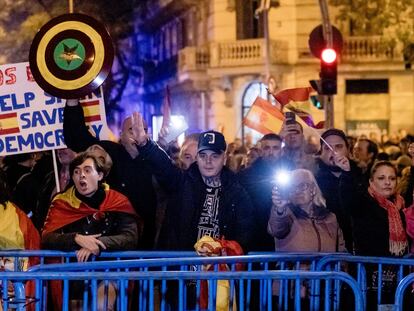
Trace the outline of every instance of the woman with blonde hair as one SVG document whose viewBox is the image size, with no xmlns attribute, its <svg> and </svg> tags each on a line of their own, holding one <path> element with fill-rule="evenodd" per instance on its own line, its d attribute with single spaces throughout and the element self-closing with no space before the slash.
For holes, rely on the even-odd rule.
<svg viewBox="0 0 414 311">
<path fill-rule="evenodd" d="M 275 239 L 275 245 L 276 251 L 301 252 L 337 252 L 346 251 L 342 233 L 337 221 L 336 216 L 327 209 L 324 198 L 312 172 L 305 169 L 296 169 L 290 173 L 289 183 L 285 186 L 276 184 L 272 190 L 272 208 L 268 224 L 268 231 Z"/>
</svg>

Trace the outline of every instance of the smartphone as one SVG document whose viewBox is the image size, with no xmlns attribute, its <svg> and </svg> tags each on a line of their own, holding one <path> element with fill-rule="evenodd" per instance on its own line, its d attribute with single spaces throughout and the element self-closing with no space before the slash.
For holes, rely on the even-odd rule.
<svg viewBox="0 0 414 311">
<path fill-rule="evenodd" d="M 296 122 L 295 117 L 295 113 L 288 111 L 290 112 L 285 112 L 285 116 L 286 122 L 284 123 L 289 124 L 295 124 Z"/>
<path fill-rule="evenodd" d="M 168 143 L 176 139 L 179 135 L 183 133 L 188 129 L 188 125 L 184 117 L 180 116 L 177 116 L 170 122 L 169 127 L 169 132 L 164 138 L 166 141 Z"/>
</svg>

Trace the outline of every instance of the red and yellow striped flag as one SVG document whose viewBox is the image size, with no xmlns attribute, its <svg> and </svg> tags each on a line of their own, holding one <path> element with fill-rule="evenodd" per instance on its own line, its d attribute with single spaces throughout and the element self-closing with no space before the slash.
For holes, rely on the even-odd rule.
<svg viewBox="0 0 414 311">
<path fill-rule="evenodd" d="M 283 113 L 276 107 L 266 100 L 260 97 L 257 97 L 251 107 L 249 111 L 243 120 L 243 124 L 248 127 L 257 131 L 263 134 L 274 133 L 279 133 L 285 118 Z"/>
<path fill-rule="evenodd" d="M 90 101 L 82 102 L 81 105 L 83 109 L 86 123 L 89 123 L 101 120 L 100 109 L 99 101 L 97 100 L 93 100 L 95 101 Z"/>
<path fill-rule="evenodd" d="M 298 102 L 302 101 L 306 101 L 306 103 L 309 99 L 310 93 L 314 91 L 312 87 L 300 87 L 302 88 L 297 88 L 287 89 L 280 91 L 277 93 L 272 95 L 281 105 L 283 107 L 289 103 L 291 101 Z"/>
<path fill-rule="evenodd" d="M 19 133 L 20 131 L 18 123 L 17 115 L 16 111 L 11 113 L 1 114 L 0 117 L 0 135 L 4 135 L 11 134 Z"/>
</svg>

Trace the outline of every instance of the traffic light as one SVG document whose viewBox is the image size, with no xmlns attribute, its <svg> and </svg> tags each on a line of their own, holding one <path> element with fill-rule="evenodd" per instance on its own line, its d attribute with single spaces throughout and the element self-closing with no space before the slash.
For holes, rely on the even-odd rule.
<svg viewBox="0 0 414 311">
<path fill-rule="evenodd" d="M 337 93 L 337 54 L 335 50 L 331 48 L 326 48 L 322 50 L 320 60 L 321 64 L 320 73 L 320 89 L 318 93 L 324 95 L 332 95 Z"/>
<path fill-rule="evenodd" d="M 309 97 L 311 98 L 310 99 L 314 107 L 316 107 L 318 109 L 324 109 L 324 105 L 323 103 L 322 96 L 318 96 L 314 95 Z"/>
</svg>

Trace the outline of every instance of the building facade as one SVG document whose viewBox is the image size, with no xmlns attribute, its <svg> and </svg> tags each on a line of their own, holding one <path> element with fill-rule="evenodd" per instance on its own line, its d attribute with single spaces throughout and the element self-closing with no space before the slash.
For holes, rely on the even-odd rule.
<svg viewBox="0 0 414 311">
<path fill-rule="evenodd" d="M 270 1 L 270 9 L 261 13 L 260 8 L 266 1 L 254 0 L 160 0 L 149 1 L 140 23 L 138 45 L 143 46 L 141 55 L 144 79 L 140 94 L 147 115 L 160 114 L 167 84 L 171 90 L 172 113 L 185 116 L 192 131 L 215 129 L 222 131 L 229 140 L 255 133 L 242 126 L 242 119 L 257 95 L 265 96 L 270 74 L 278 90 L 309 86 L 309 80 L 319 79 L 319 60 L 311 54 L 308 45 L 309 33 L 322 22 L 318 0 L 290 0 Z M 414 81 L 412 71 L 406 69 L 402 52 L 398 46 L 384 49 L 380 36 L 354 36 L 347 23 L 337 24 L 335 20 L 338 8 L 330 7 L 331 22 L 343 32 L 344 45 L 338 67 L 338 93 L 334 98 L 334 126 L 346 130 L 351 134 L 372 133 L 382 134 L 398 132 L 401 128 L 413 132 L 414 104 Z M 324 120 L 324 111 L 317 109 L 310 102 L 301 107 L 310 112 L 316 121 Z M 265 29 L 267 17 L 268 34 Z"/>
</svg>

